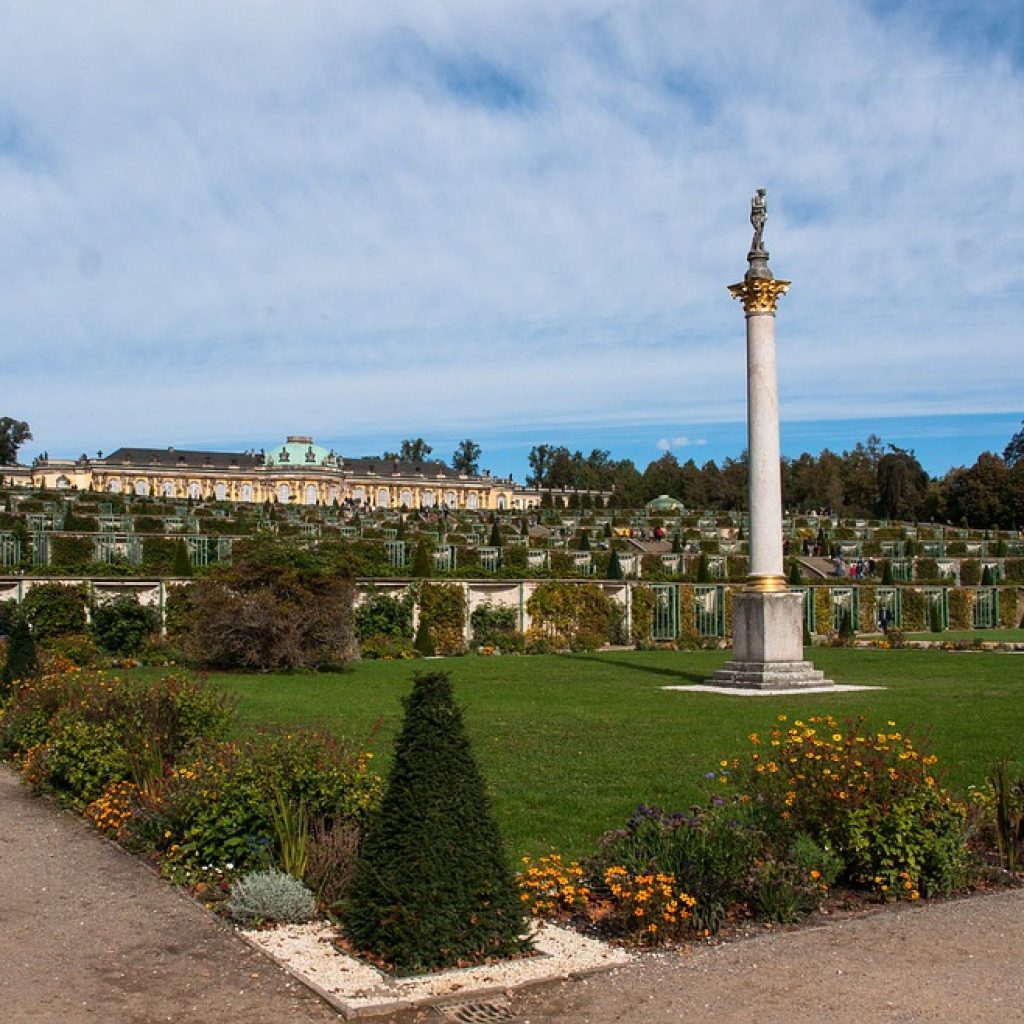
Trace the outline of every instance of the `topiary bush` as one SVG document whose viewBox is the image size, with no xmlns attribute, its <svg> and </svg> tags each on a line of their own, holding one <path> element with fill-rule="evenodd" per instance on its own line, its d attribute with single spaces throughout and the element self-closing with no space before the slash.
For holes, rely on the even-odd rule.
<svg viewBox="0 0 1024 1024">
<path fill-rule="evenodd" d="M 85 587 L 80 585 L 64 585 L 57 583 L 45 583 L 28 589 L 20 608 L 30 624 L 34 638 L 40 640 L 71 633 L 81 633 L 85 631 L 86 621 L 87 593 Z"/>
<path fill-rule="evenodd" d="M 148 637 L 156 631 L 159 625 L 157 612 L 154 608 L 142 605 L 132 594 L 122 594 L 111 601 L 99 604 L 93 610 L 91 628 L 94 639 L 103 649 L 113 654 L 135 655 L 141 651 Z"/>
<path fill-rule="evenodd" d="M 313 918 L 315 911 L 315 899 L 313 893 L 304 883 L 279 870 L 272 869 L 252 872 L 243 876 L 232 885 L 226 907 L 230 916 L 238 922 L 251 925 L 266 922 L 293 923 L 305 923 Z"/>
<path fill-rule="evenodd" d="M 381 957 L 405 974 L 523 952 L 529 944 L 520 936 L 524 929 L 519 900 L 505 858 L 484 783 L 470 748 L 460 709 L 455 703 L 451 681 L 447 673 L 418 673 L 404 702 L 405 712 L 380 812 L 367 826 L 344 925 L 356 947 Z"/>
<path fill-rule="evenodd" d="M 5 662 L 0 677 L 0 696 L 5 696 L 14 680 L 31 678 L 35 673 L 37 665 L 37 657 L 35 645 L 27 622 L 23 616 L 15 615 L 10 624 L 10 632 L 6 650 Z"/>
</svg>

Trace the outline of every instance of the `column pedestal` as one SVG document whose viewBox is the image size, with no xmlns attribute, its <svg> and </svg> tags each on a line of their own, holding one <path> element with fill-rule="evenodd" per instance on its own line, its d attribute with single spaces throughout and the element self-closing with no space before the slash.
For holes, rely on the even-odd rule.
<svg viewBox="0 0 1024 1024">
<path fill-rule="evenodd" d="M 713 674 L 706 683 L 723 687 L 753 689 L 797 689 L 835 685 L 811 663 L 803 660 L 803 594 L 796 592 L 760 592 L 744 591 L 734 595 L 732 607 L 733 636 L 733 659 Z"/>
</svg>

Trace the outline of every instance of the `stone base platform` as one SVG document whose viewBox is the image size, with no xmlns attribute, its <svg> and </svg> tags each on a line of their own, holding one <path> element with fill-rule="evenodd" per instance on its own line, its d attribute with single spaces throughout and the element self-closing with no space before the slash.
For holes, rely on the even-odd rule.
<svg viewBox="0 0 1024 1024">
<path fill-rule="evenodd" d="M 707 685 L 738 689 L 779 690 L 798 690 L 806 688 L 826 688 L 836 685 L 809 661 L 730 661 L 720 668 L 707 681 Z"/>
</svg>

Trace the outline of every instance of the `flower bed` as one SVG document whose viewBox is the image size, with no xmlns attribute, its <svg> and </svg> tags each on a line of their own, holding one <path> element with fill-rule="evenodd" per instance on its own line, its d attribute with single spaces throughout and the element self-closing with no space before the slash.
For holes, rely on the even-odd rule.
<svg viewBox="0 0 1024 1024">
<path fill-rule="evenodd" d="M 763 736 L 752 732 L 746 756 L 722 761 L 705 776 L 710 789 L 706 804 L 668 815 L 656 807 L 639 807 L 623 828 L 606 833 L 591 857 L 565 864 L 557 853 L 524 863 L 518 878 L 523 908 L 539 919 L 571 919 L 616 939 L 647 945 L 715 935 L 729 922 L 752 918 L 771 923 L 790 924 L 819 908 L 840 889 L 847 901 L 888 901 L 947 895 L 979 880 L 980 861 L 971 859 L 969 839 L 980 835 L 977 812 L 950 795 L 937 781 L 937 759 L 888 721 L 878 728 L 859 718 L 841 723 L 829 715 L 791 721 L 781 714 Z"/>
</svg>

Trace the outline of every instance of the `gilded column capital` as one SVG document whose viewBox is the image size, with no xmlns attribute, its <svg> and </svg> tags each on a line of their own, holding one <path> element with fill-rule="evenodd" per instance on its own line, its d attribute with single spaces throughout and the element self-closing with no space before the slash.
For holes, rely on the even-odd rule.
<svg viewBox="0 0 1024 1024">
<path fill-rule="evenodd" d="M 733 297 L 741 300 L 747 316 L 766 313 L 774 316 L 778 299 L 788 291 L 791 282 L 776 279 L 747 276 L 742 282 L 729 286 L 728 290 Z"/>
</svg>

